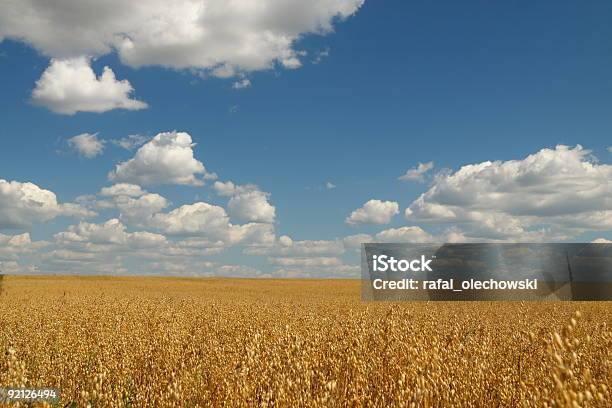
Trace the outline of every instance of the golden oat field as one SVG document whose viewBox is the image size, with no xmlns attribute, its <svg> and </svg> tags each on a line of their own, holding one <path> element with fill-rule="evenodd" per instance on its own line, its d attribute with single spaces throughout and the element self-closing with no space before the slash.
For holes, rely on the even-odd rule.
<svg viewBox="0 0 612 408">
<path fill-rule="evenodd" d="M 58 387 L 62 396 L 55 406 L 90 407 L 388 407 L 399 406 L 434 407 L 457 406 L 490 407 L 612 407 L 612 304 L 608 302 L 361 302 L 359 280 L 272 280 L 133 277 L 7 277 L 3 279 L 0 300 L 0 386 Z"/>
</svg>

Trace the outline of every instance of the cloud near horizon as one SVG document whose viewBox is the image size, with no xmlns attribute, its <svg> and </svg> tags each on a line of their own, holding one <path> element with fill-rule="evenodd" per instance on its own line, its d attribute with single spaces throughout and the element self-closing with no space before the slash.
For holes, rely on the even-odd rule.
<svg viewBox="0 0 612 408">
<path fill-rule="evenodd" d="M 177 274 L 198 276 L 359 277 L 357 250 L 363 242 L 441 242 L 540 241 L 568 240 L 586 231 L 599 231 L 603 234 L 594 242 L 607 242 L 606 234 L 612 230 L 612 166 L 598 162 L 587 149 L 560 145 L 552 149 L 543 149 L 522 159 L 468 164 L 455 171 L 436 175 L 427 190 L 411 202 L 404 215 L 409 225 L 394 225 L 371 232 L 372 227 L 391 223 L 400 206 L 396 201 L 370 200 L 343 220 L 353 228 L 369 228 L 349 235 L 325 239 L 297 239 L 276 233 L 276 207 L 269 202 L 270 194 L 253 185 L 219 181 L 205 188 L 199 183 L 208 173 L 195 157 L 191 136 L 182 132 L 167 132 L 159 134 L 136 151 L 133 158 L 116 166 L 116 183 L 101 187 L 96 193 L 78 197 L 74 203 L 59 203 L 56 194 L 31 183 L 0 180 L 0 231 L 13 231 L 0 234 L 0 260 L 2 269 L 11 273 L 50 272 L 124 274 Z M 227 203 L 223 205 L 198 199 L 193 202 L 174 204 L 164 196 L 144 188 L 144 184 L 152 186 L 173 184 L 195 189 L 206 188 Z M 78 219 L 46 240 L 33 240 L 28 231 L 33 225 L 51 221 L 60 215 Z M 216 259 L 229 251 L 235 255 L 237 250 L 247 260 L 242 264 Z"/>
<path fill-rule="evenodd" d="M 58 203 L 56 194 L 49 190 L 41 188 L 34 183 L 26 182 L 11 181 L 0 179 L 0 230 L 7 229 L 17 229 L 30 227 L 36 223 L 48 222 L 58 216 L 87 217 L 94 216 L 95 213 L 87 210 L 77 204 L 67 203 L 62 204 Z"/>
<path fill-rule="evenodd" d="M 464 166 L 455 172 L 438 176 L 429 189 L 413 202 L 405 211 L 406 220 L 459 225 L 470 236 L 486 239 L 503 240 L 566 240 L 587 230 L 612 230 L 612 165 L 600 164 L 592 158 L 591 152 L 579 145 L 572 147 L 559 145 L 552 149 L 543 149 L 521 160 L 489 161 Z"/>
</svg>

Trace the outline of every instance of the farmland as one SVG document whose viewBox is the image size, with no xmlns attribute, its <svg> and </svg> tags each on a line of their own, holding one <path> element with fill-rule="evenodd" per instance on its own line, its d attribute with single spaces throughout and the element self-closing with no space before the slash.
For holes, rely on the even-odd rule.
<svg viewBox="0 0 612 408">
<path fill-rule="evenodd" d="M 314 406 L 568 406 L 605 407 L 612 401 L 612 304 L 608 302 L 361 302 L 359 280 L 272 280 L 133 277 L 26 277 L 8 276 L 3 278 L 0 299 L 0 386 L 57 387 L 61 393 L 61 407 L 74 402 L 74 406 L 273 406 L 277 407 Z"/>
</svg>

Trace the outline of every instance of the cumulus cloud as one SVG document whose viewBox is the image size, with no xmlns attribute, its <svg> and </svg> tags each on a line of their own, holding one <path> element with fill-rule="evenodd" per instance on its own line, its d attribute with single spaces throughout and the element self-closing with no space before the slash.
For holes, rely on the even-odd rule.
<svg viewBox="0 0 612 408">
<path fill-rule="evenodd" d="M 344 237 L 342 241 L 346 249 L 359 250 L 362 243 L 436 243 L 459 242 L 477 242 L 488 241 L 481 239 L 473 239 L 464 235 L 461 231 L 454 227 L 447 228 L 438 234 L 432 234 L 417 226 L 405 226 L 397 228 L 391 228 L 383 230 L 373 235 L 367 234 L 355 234 Z"/>
<path fill-rule="evenodd" d="M 289 236 L 283 235 L 278 240 L 267 242 L 266 245 L 262 245 L 246 248 L 244 252 L 251 255 L 287 256 L 296 257 L 329 256 L 338 256 L 344 253 L 344 247 L 342 241 L 338 240 L 292 240 Z"/>
<path fill-rule="evenodd" d="M 383 230 L 373 235 L 367 234 L 355 234 L 344 237 L 342 241 L 346 249 L 359 250 L 362 243 L 434 243 L 469 242 L 476 242 L 489 241 L 485 239 L 474 239 L 464 235 L 461 231 L 454 227 L 447 228 L 438 234 L 432 234 L 417 226 L 405 226 L 397 228 L 391 228 Z"/>
<path fill-rule="evenodd" d="M 242 79 L 233 83 L 232 88 L 238 90 L 249 88 L 251 86 L 251 82 L 249 79 L 245 78 Z"/>
<path fill-rule="evenodd" d="M 70 226 L 67 231 L 61 232 L 54 235 L 56 242 L 65 243 L 84 243 L 98 245 L 118 245 L 124 248 L 142 248 L 155 247 L 166 242 L 166 238 L 162 235 L 144 231 L 130 233 L 126 231 L 126 226 L 117 219 L 111 219 L 101 224 L 81 222 L 77 225 Z"/>
<path fill-rule="evenodd" d="M 340 266 L 344 263 L 338 258 L 334 257 L 273 257 L 268 259 L 269 264 L 277 265 L 286 267 L 288 266 L 293 267 L 297 266 L 308 267 L 321 267 Z"/>
<path fill-rule="evenodd" d="M 290 247 L 293 245 L 293 241 L 292 238 L 286 235 L 284 235 L 279 237 L 278 242 L 281 246 L 286 247 Z"/>
<path fill-rule="evenodd" d="M 333 183 L 329 181 L 328 180 L 325 184 L 325 188 L 329 190 L 336 188 L 336 185 Z"/>
<path fill-rule="evenodd" d="M 246 185 L 235 185 L 232 181 L 224 182 L 218 181 L 214 183 L 214 190 L 221 196 L 230 197 L 228 205 L 228 209 L 231 215 L 245 221 L 273 223 L 275 219 L 276 211 L 275 207 L 268 202 L 270 194 L 262 191 L 255 185 L 250 184 Z"/>
<path fill-rule="evenodd" d="M 199 237 L 191 237 L 183 239 L 171 239 L 164 235 L 143 230 L 132 232 L 119 219 L 113 218 L 101 223 L 82 222 L 54 235 L 54 239 L 48 251 L 40 254 L 41 268 L 47 272 L 60 271 L 64 273 L 93 273 L 118 274 L 135 273 L 139 274 L 166 273 L 188 275 L 207 275 L 202 269 L 214 266 L 218 272 L 221 265 L 208 261 L 204 257 L 218 254 L 228 247 L 228 244 L 220 241 L 213 241 Z"/>
<path fill-rule="evenodd" d="M 312 61 L 313 64 L 317 64 L 321 63 L 324 59 L 328 57 L 330 53 L 330 49 L 328 46 L 326 49 L 320 50 L 316 52 L 313 60 Z"/>
<path fill-rule="evenodd" d="M 249 246 L 270 246 L 275 240 L 274 226 L 268 223 L 256 222 L 237 224 L 231 222 L 226 210 L 222 207 L 203 202 L 183 205 L 168 212 L 162 212 L 170 203 L 163 197 L 158 194 L 148 192 L 137 185 L 126 183 L 120 183 L 102 188 L 99 194 L 79 197 L 78 202 L 85 207 L 100 210 L 116 209 L 120 217 L 113 219 L 112 226 L 118 230 L 125 230 L 124 224 L 157 231 L 174 238 L 172 245 L 164 245 L 163 254 L 167 256 L 198 256 L 214 254 L 226 248 L 239 244 Z M 240 186 L 234 186 L 235 190 L 240 190 Z M 116 236 L 126 236 L 119 232 Z M 66 233 L 74 232 L 70 230 Z"/>
<path fill-rule="evenodd" d="M 148 224 L 154 215 L 160 212 L 164 209 L 169 206 L 169 202 L 161 195 L 154 193 L 148 193 L 136 198 L 125 196 L 116 196 L 114 199 L 115 205 L 120 213 L 120 219 L 130 224 L 139 226 Z"/>
<path fill-rule="evenodd" d="M 156 65 L 173 68 L 192 68 L 206 70 L 218 75 L 269 69 L 277 62 L 288 68 L 299 67 L 301 53 L 293 48 L 296 41 L 308 32 L 323 35 L 332 32 L 334 23 L 355 14 L 364 0 L 323 0 L 315 2 L 292 0 L 235 1 L 215 0 L 196 1 L 188 0 L 153 0 L 144 5 L 139 1 L 110 0 L 95 5 L 74 0 L 62 2 L 50 7 L 36 0 L 4 2 L 0 4 L 0 37 L 12 38 L 28 43 L 46 55 L 58 58 L 72 58 L 87 55 L 100 56 L 116 50 L 122 62 L 133 67 Z"/>
<path fill-rule="evenodd" d="M 84 133 L 75 136 L 68 139 L 68 145 L 75 151 L 80 155 L 87 158 L 93 158 L 101 154 L 104 149 L 105 141 L 98 139 L 97 134 Z"/>
<path fill-rule="evenodd" d="M 262 274 L 262 272 L 256 268 L 246 265 L 219 265 L 214 268 L 214 275 L 218 275 L 226 277 L 260 277 Z"/>
<path fill-rule="evenodd" d="M 213 186 L 218 195 L 225 197 L 230 197 L 234 195 L 237 191 L 237 187 L 234 183 L 230 181 L 226 182 L 216 181 Z"/>
<path fill-rule="evenodd" d="M 347 236 L 342 239 L 343 245 L 348 249 L 360 249 L 362 243 L 370 243 L 375 242 L 373 237 L 369 234 L 362 233 L 360 234 L 356 234 Z"/>
<path fill-rule="evenodd" d="M 188 235 L 192 234 L 205 233 L 210 236 L 220 239 L 224 236 L 227 231 L 229 223 L 229 218 L 222 207 L 202 202 L 182 206 L 167 213 L 160 214 L 156 214 L 155 221 L 156 225 L 166 232 L 172 234 L 184 234 Z"/>
<path fill-rule="evenodd" d="M 0 179 L 0 229 L 24 228 L 30 226 L 34 223 L 48 221 L 60 215 L 83 217 L 92 216 L 96 214 L 87 210 L 76 204 L 70 203 L 62 204 L 58 203 L 56 194 L 51 191 L 41 188 L 35 184 L 27 182 L 25 183 Z"/>
<path fill-rule="evenodd" d="M 421 182 L 425 182 L 425 176 L 429 171 L 433 169 L 434 165 L 433 161 L 425 163 L 420 163 L 414 168 L 407 170 L 405 174 L 397 178 L 402 181 Z"/>
<path fill-rule="evenodd" d="M 361 207 L 352 212 L 349 217 L 346 218 L 345 222 L 350 225 L 355 225 L 364 223 L 377 224 L 386 224 L 390 222 L 394 215 L 399 214 L 399 206 L 397 202 L 372 199 L 367 202 Z"/>
<path fill-rule="evenodd" d="M 109 197 L 122 196 L 135 197 L 139 197 L 147 193 L 138 185 L 126 183 L 118 183 L 108 187 L 104 187 L 101 189 L 99 195 Z"/>
<path fill-rule="evenodd" d="M 129 272 L 146 274 L 151 272 L 139 269 L 148 258 L 164 259 L 173 257 L 171 251 L 177 247 L 176 243 L 171 242 L 163 235 L 145 231 L 129 232 L 124 224 L 119 220 L 113 218 L 101 223 L 80 222 L 79 224 L 70 226 L 64 231 L 55 234 L 53 244 L 50 251 L 41 254 L 41 269 L 47 272 L 60 271 L 64 273 L 77 273 L 88 274 L 93 273 L 116 274 L 125 274 Z M 124 262 L 130 259 L 135 260 L 136 269 L 124 267 Z"/>
<path fill-rule="evenodd" d="M 590 242 L 595 243 L 608 244 L 612 244 L 612 240 L 604 239 L 606 238 L 598 238 Z"/>
<path fill-rule="evenodd" d="M 97 195 L 90 195 L 78 197 L 77 202 L 84 207 L 96 210 L 106 210 L 117 209 L 119 213 L 119 219 L 131 225 L 140 226 L 148 225 L 151 221 L 153 215 L 158 213 L 170 205 L 169 201 L 164 197 L 158 194 L 148 192 L 137 185 L 126 183 L 118 183 L 111 186 L 102 188 Z"/>
<path fill-rule="evenodd" d="M 224 208 L 204 202 L 197 202 L 193 204 L 184 205 L 169 212 L 155 214 L 152 218 L 151 225 L 168 234 L 187 236 L 194 236 L 205 237 L 214 241 L 222 241 L 229 245 L 234 245 L 240 243 L 258 243 L 263 244 L 275 241 L 274 229 L 271 224 L 262 223 L 232 224 Z"/>
<path fill-rule="evenodd" d="M 31 244 L 31 239 L 29 233 L 22 233 L 24 234 L 12 235 L 8 235 L 0 234 L 0 245 L 5 246 L 22 247 Z"/>
<path fill-rule="evenodd" d="M 250 246 L 244 249 L 244 253 L 250 255 L 268 255 L 267 261 L 271 266 L 279 267 L 271 273 L 273 277 L 316 277 L 320 278 L 329 277 L 354 277 L 359 275 L 359 265 L 346 265 L 339 256 L 345 254 L 345 246 L 342 240 L 337 239 L 329 240 L 295 240 L 285 234 L 276 240 L 262 244 Z"/>
<path fill-rule="evenodd" d="M 437 176 L 430 189 L 413 202 L 405 213 L 407 219 L 450 223 L 461 226 L 470 236 L 501 240 L 563 240 L 587 230 L 607 230 L 612 228 L 612 166 L 599 163 L 592 159 L 591 152 L 578 145 L 574 148 L 560 145 L 553 149 L 544 149 L 521 160 L 485 162 L 463 166 L 456 172 Z"/>
<path fill-rule="evenodd" d="M 175 275 L 199 277 L 224 276 L 225 277 L 246 277 L 251 278 L 262 277 L 263 273 L 256 268 L 247 265 L 225 264 L 221 264 L 209 261 L 191 260 L 184 260 L 174 259 L 170 261 L 159 261 L 153 262 L 149 265 L 149 269 L 161 274 L 168 275 Z"/>
<path fill-rule="evenodd" d="M 360 265 L 354 265 L 340 264 L 342 265 L 326 266 L 291 266 L 281 267 L 273 272 L 272 276 L 280 278 L 357 278 L 360 274 Z"/>
<path fill-rule="evenodd" d="M 380 242 L 395 243 L 393 242 L 401 243 L 405 242 L 410 243 L 418 243 L 435 242 L 438 240 L 418 226 L 404 226 L 404 227 L 388 229 L 380 232 L 375 235 L 375 241 Z"/>
<path fill-rule="evenodd" d="M 157 134 L 154 138 L 139 148 L 133 158 L 125 162 L 116 165 L 115 170 L 111 171 L 108 176 L 110 180 L 143 185 L 168 184 L 191 185 L 199 186 L 204 184 L 203 178 L 215 177 L 212 173 L 207 172 L 202 162 L 195 159 L 193 150 L 194 144 L 191 137 L 188 133 L 172 131 Z"/>
<path fill-rule="evenodd" d="M 35 104 L 43 106 L 59 114 L 73 115 L 77 112 L 95 112 L 100 113 L 115 109 L 139 110 L 147 107 L 146 103 L 131 98 L 133 88 L 127 80 L 117 80 L 113 71 L 108 67 L 104 67 L 102 74 L 98 78 L 90 65 L 90 61 L 84 57 L 69 59 L 52 59 L 49 66 L 43 73 L 41 77 L 37 82 L 32 94 L 32 99 Z"/>
<path fill-rule="evenodd" d="M 150 139 L 145 136 L 136 134 L 134 134 L 118 139 L 112 139 L 111 142 L 115 145 L 127 150 L 131 150 L 136 148 L 140 146 Z"/>
<path fill-rule="evenodd" d="M 22 233 L 24 234 L 8 235 L 0 234 L 0 260 L 5 260 L 17 261 L 20 255 L 33 253 L 49 244 L 45 241 L 32 241 L 29 233 Z"/>
<path fill-rule="evenodd" d="M 0 261 L 0 273 L 14 274 L 25 273 L 35 273 L 39 270 L 34 266 L 24 266 L 15 261 Z"/>
</svg>

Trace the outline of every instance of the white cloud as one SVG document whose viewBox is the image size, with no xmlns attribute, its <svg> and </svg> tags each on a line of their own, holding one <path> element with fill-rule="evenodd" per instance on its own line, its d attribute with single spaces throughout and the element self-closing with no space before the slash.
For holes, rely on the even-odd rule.
<svg viewBox="0 0 612 408">
<path fill-rule="evenodd" d="M 281 58 L 281 63 L 285 68 L 290 69 L 295 69 L 299 68 L 303 65 L 302 64 L 298 57 L 294 55 L 291 55 L 287 57 L 282 59 Z"/>
<path fill-rule="evenodd" d="M 299 266 L 307 267 L 320 266 L 330 267 L 331 266 L 341 266 L 343 263 L 339 258 L 335 257 L 273 257 L 268 259 L 269 264 L 277 265 L 286 267 L 288 266 L 292 267 Z"/>
<path fill-rule="evenodd" d="M 102 188 L 97 195 L 90 195 L 78 197 L 77 200 L 82 206 L 97 210 L 105 210 L 118 209 L 120 220 L 131 225 L 142 226 L 150 224 L 152 217 L 170 205 L 169 201 L 164 197 L 155 193 L 150 193 L 143 189 L 138 185 L 126 183 L 119 183 L 111 186 Z"/>
<path fill-rule="evenodd" d="M 251 82 L 249 79 L 245 78 L 242 79 L 233 83 L 232 88 L 238 90 L 249 88 L 251 86 Z"/>
<path fill-rule="evenodd" d="M 324 59 L 328 57 L 330 53 L 330 48 L 328 47 L 315 53 L 315 56 L 313 60 L 312 61 L 313 64 L 318 64 L 322 62 L 323 60 Z"/>
<path fill-rule="evenodd" d="M 119 139 L 115 139 L 111 140 L 112 143 L 127 150 L 131 150 L 135 148 L 140 146 L 150 139 L 144 135 L 133 134 Z"/>
<path fill-rule="evenodd" d="M 270 245 L 275 241 L 274 226 L 268 223 L 254 222 L 243 224 L 232 224 L 224 208 L 203 202 L 184 205 L 167 212 L 162 212 L 170 203 L 159 194 L 149 193 L 135 184 L 120 183 L 102 189 L 97 195 L 83 196 L 77 199 L 82 205 L 99 210 L 118 209 L 119 216 L 114 225 L 124 230 L 123 222 L 133 226 L 153 229 L 172 236 L 187 238 L 166 246 L 163 250 L 163 254 L 169 256 L 199 256 L 216 253 L 230 246 L 239 245 Z M 234 186 L 233 194 L 241 191 L 241 186 Z"/>
<path fill-rule="evenodd" d="M 218 254 L 228 247 L 228 243 L 196 237 L 179 240 L 172 240 L 161 234 L 144 231 L 129 232 L 126 226 L 119 220 L 114 218 L 98 224 L 82 222 L 54 235 L 54 241 L 50 251 L 40 254 L 41 266 L 46 272 L 60 271 L 64 273 L 93 273 L 118 274 L 135 273 L 139 274 L 166 273 L 186 275 L 205 275 L 210 273 L 202 271 L 202 267 L 210 269 L 214 266 L 218 272 L 220 266 L 204 259 L 204 257 Z M 123 265 L 129 262 L 128 269 Z"/>
<path fill-rule="evenodd" d="M 437 240 L 431 235 L 419 227 L 415 226 L 406 226 L 404 227 L 387 229 L 376 234 L 375 237 L 376 242 L 397 243 L 407 242 L 412 243 L 419 243 L 436 242 Z"/>
<path fill-rule="evenodd" d="M 187 133 L 172 131 L 158 134 L 151 140 L 138 149 L 134 157 L 127 161 L 116 165 L 115 170 L 110 172 L 108 176 L 110 180 L 143 185 L 160 184 L 203 185 L 203 179 L 197 176 L 201 175 L 205 178 L 214 176 L 207 172 L 203 164 L 194 157 L 192 137 Z"/>
<path fill-rule="evenodd" d="M 456 172 L 437 176 L 430 189 L 413 202 L 405 213 L 407 219 L 458 224 L 469 236 L 500 240 L 525 240 L 534 241 L 567 239 L 587 230 L 612 230 L 612 166 L 598 163 L 591 159 L 590 152 L 579 145 L 573 148 L 561 145 L 553 149 L 544 149 L 521 160 L 486 162 L 463 166 Z"/>
<path fill-rule="evenodd" d="M 84 133 L 75 136 L 68 139 L 68 143 L 70 147 L 74 150 L 80 155 L 87 158 L 93 158 L 103 153 L 105 141 L 98 139 L 97 134 Z"/>
<path fill-rule="evenodd" d="M 0 273 L 12 274 L 27 273 L 36 273 L 37 269 L 32 266 L 21 266 L 18 262 L 12 261 L 0 261 Z"/>
<path fill-rule="evenodd" d="M 291 247 L 293 244 L 293 239 L 288 236 L 284 235 L 279 237 L 279 244 L 284 247 Z"/>
<path fill-rule="evenodd" d="M 47 272 L 60 271 L 64 273 L 75 273 L 88 274 L 93 273 L 116 274 L 136 273 L 147 274 L 152 271 L 142 269 L 149 259 L 165 260 L 176 263 L 183 260 L 193 260 L 197 257 L 211 253 L 205 248 L 197 251 L 182 247 L 182 242 L 172 242 L 163 235 L 145 231 L 128 232 L 126 227 L 119 219 L 110 219 L 100 224 L 82 222 L 54 235 L 54 241 L 51 250 L 40 255 L 40 268 Z M 132 260 L 130 268 L 126 268 L 123 263 L 128 260 Z"/>
<path fill-rule="evenodd" d="M 0 260 L 6 260 L 17 261 L 20 255 L 33 253 L 49 244 L 45 241 L 32 241 L 29 233 L 22 233 L 24 234 L 12 235 L 8 235 L 0 234 Z"/>
<path fill-rule="evenodd" d="M 29 233 L 22 233 L 24 234 L 12 235 L 8 235 L 0 234 L 0 245 L 4 246 L 21 247 L 31 244 L 31 239 Z"/>
<path fill-rule="evenodd" d="M 610 240 L 603 238 L 599 238 L 592 241 L 590 242 L 595 243 L 608 244 L 612 244 L 612 240 Z"/>
<path fill-rule="evenodd" d="M 156 274 L 173 275 L 200 277 L 209 277 L 218 275 L 221 267 L 227 274 L 227 276 L 256 276 L 260 273 L 255 269 L 240 265 L 220 265 L 214 262 L 198 260 L 178 259 L 171 259 L 152 262 L 147 267 L 148 271 L 152 271 Z"/>
<path fill-rule="evenodd" d="M 84 112 L 95 112 L 100 113 L 115 109 L 139 110 L 147 107 L 147 103 L 129 98 L 134 89 L 127 80 L 117 80 L 114 73 L 109 67 L 105 67 L 101 76 L 97 77 L 90 65 L 89 59 L 83 57 L 63 60 L 52 59 L 49 66 L 37 82 L 32 94 L 33 102 L 49 109 L 56 113 L 72 115 L 79 111 Z"/>
<path fill-rule="evenodd" d="M 82 222 L 77 225 L 70 226 L 67 231 L 61 232 L 54 235 L 56 241 L 62 243 L 83 243 L 103 245 L 116 245 L 121 246 L 125 249 L 130 248 L 144 248 L 155 247 L 166 243 L 166 238 L 162 235 L 144 231 L 130 233 L 126 231 L 126 227 L 117 219 L 111 219 L 101 224 Z"/>
<path fill-rule="evenodd" d="M 231 214 L 243 220 L 247 221 L 273 223 L 275 218 L 275 207 L 271 205 L 268 201 L 269 194 L 258 190 L 253 190 L 251 191 L 247 191 L 233 195 L 228 204 L 228 209 Z"/>
<path fill-rule="evenodd" d="M 41 188 L 35 184 L 27 182 L 25 183 L 0 179 L 0 229 L 21 228 L 30 226 L 34 223 L 48 221 L 60 215 L 83 217 L 95 215 L 76 204 L 69 203 L 63 204 L 58 203 L 56 195 L 51 191 Z"/>
<path fill-rule="evenodd" d="M 369 243 L 374 242 L 374 238 L 370 235 L 361 233 L 363 234 L 356 234 L 344 237 L 342 241 L 346 249 L 360 249 L 362 243 Z"/>
<path fill-rule="evenodd" d="M 272 276 L 280 278 L 357 278 L 360 274 L 360 265 L 354 265 L 340 264 L 342 265 L 326 266 L 288 266 L 279 268 L 272 273 Z"/>
<path fill-rule="evenodd" d="M 283 235 L 276 241 L 269 242 L 264 245 L 254 246 L 245 249 L 245 253 L 252 255 L 287 256 L 296 257 L 329 256 L 338 256 L 344 253 L 345 249 L 341 240 L 304 240 L 296 241 L 287 236 Z"/>
<path fill-rule="evenodd" d="M 257 243 L 266 244 L 274 241 L 274 229 L 271 224 L 261 223 L 250 223 L 239 225 L 230 223 L 228 215 L 222 207 L 217 206 L 202 202 L 197 202 L 189 205 L 184 205 L 169 212 L 156 214 L 152 217 L 151 225 L 168 234 L 205 237 L 214 241 L 222 241 L 230 245 L 241 243 Z"/>
<path fill-rule="evenodd" d="M 263 274 L 261 271 L 251 266 L 245 265 L 221 265 L 216 267 L 214 275 L 220 275 L 226 277 L 259 277 Z"/>
<path fill-rule="evenodd" d="M 611 146 L 607 148 L 607 151 L 611 153 L 612 153 L 612 146 Z"/>
<path fill-rule="evenodd" d="M 234 195 L 237 191 L 237 187 L 234 183 L 230 181 L 226 182 L 216 181 L 213 186 L 218 195 L 225 197 L 230 197 Z"/>
<path fill-rule="evenodd" d="M 284 234 L 275 241 L 245 248 L 244 253 L 250 255 L 268 255 L 267 262 L 280 268 L 272 272 L 272 276 L 277 277 L 354 277 L 359 275 L 359 266 L 344 264 L 339 256 L 345 253 L 345 246 L 342 240 L 305 240 L 297 241 Z"/>
<path fill-rule="evenodd" d="M 268 202 L 270 193 L 261 191 L 257 186 L 249 184 L 245 185 L 235 185 L 232 181 L 224 182 L 216 181 L 214 184 L 215 191 L 221 196 L 230 197 L 228 205 L 228 209 L 231 215 L 245 221 L 273 223 L 275 219 L 276 211 L 275 207 Z"/>
<path fill-rule="evenodd" d="M 213 241 L 196 237 L 194 238 L 189 238 L 178 241 L 174 241 L 171 246 L 165 249 L 163 255 L 174 256 L 178 256 L 183 258 L 190 257 L 198 258 L 204 256 L 214 255 L 218 254 L 228 247 L 226 244 L 220 241 Z"/>
<path fill-rule="evenodd" d="M 468 242 L 473 240 L 465 236 L 455 228 L 449 228 L 437 235 L 433 235 L 424 230 L 420 227 L 416 226 L 402 226 L 404 227 L 386 229 L 379 232 L 373 236 L 368 234 L 357 234 L 344 237 L 342 241 L 346 249 L 359 250 L 362 243 L 435 243 L 458 242 Z"/>
<path fill-rule="evenodd" d="M 118 219 L 111 219 L 102 224 L 82 222 L 77 225 L 70 226 L 67 231 L 61 232 L 54 235 L 55 241 L 66 242 L 89 242 L 95 244 L 122 244 L 126 242 L 127 238 L 127 234 L 125 231 L 125 227 Z"/>
<path fill-rule="evenodd" d="M 153 216 L 169 206 L 169 202 L 165 198 L 158 194 L 152 193 L 148 193 L 136 198 L 125 196 L 118 196 L 114 198 L 115 205 L 120 213 L 120 219 L 128 224 L 140 226 L 148 224 Z"/>
<path fill-rule="evenodd" d="M 110 197 L 119 196 L 138 197 L 147 193 L 138 185 L 126 183 L 118 183 L 108 187 L 102 188 L 99 194 L 102 196 Z"/>
<path fill-rule="evenodd" d="M 193 68 L 207 70 L 215 74 L 245 72 L 272 68 L 276 62 L 289 68 L 300 66 L 300 52 L 293 49 L 295 42 L 305 34 L 312 33 L 324 35 L 333 31 L 333 24 L 354 14 L 362 4 L 364 0 L 322 0 L 315 2 L 296 0 L 229 1 L 221 0 L 193 1 L 189 0 L 151 0 L 145 4 L 136 0 L 111 0 L 94 5 L 76 0 L 62 2 L 50 7 L 36 0 L 0 2 L 0 37 L 13 38 L 30 44 L 45 54 L 57 58 L 72 58 L 86 55 L 99 56 L 116 50 L 122 62 L 133 67 L 156 65 L 173 68 Z"/>
<path fill-rule="evenodd" d="M 424 182 L 426 173 L 433 169 L 434 165 L 433 161 L 425 163 L 420 163 L 414 168 L 407 170 L 405 174 L 397 178 L 402 181 Z"/>
<path fill-rule="evenodd" d="M 336 188 L 336 185 L 329 181 L 328 180 L 325 184 L 325 188 L 329 190 Z"/>
<path fill-rule="evenodd" d="M 367 202 L 361 207 L 352 212 L 349 217 L 346 218 L 345 222 L 350 225 L 354 225 L 363 223 L 380 224 L 386 224 L 390 222 L 394 215 L 399 214 L 399 206 L 397 202 L 372 199 Z"/>
<path fill-rule="evenodd" d="M 87 218 L 92 217 L 98 215 L 93 211 L 89 210 L 82 206 L 78 203 L 64 203 L 58 205 L 60 211 L 59 214 L 65 216 L 79 218 Z"/>
</svg>

